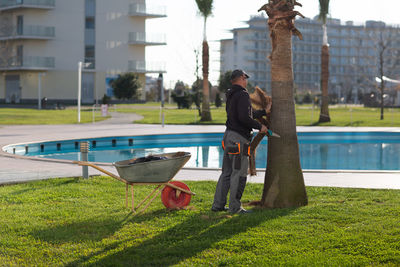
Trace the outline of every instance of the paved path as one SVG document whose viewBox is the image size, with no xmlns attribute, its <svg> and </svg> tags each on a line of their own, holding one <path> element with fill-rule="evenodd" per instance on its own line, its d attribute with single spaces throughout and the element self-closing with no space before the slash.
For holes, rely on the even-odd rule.
<svg viewBox="0 0 400 267">
<path fill-rule="evenodd" d="M 130 124 L 134 122 L 135 121 L 140 120 L 144 117 L 143 116 L 133 113 L 125 113 L 113 112 L 109 112 L 112 118 L 98 122 L 95 123 L 98 124 Z"/>
<path fill-rule="evenodd" d="M 96 137 L 156 134 L 210 132 L 223 132 L 225 127 L 221 126 L 167 125 L 163 128 L 159 125 L 149 125 L 131 124 L 132 121 L 138 118 L 136 114 L 113 114 L 114 118 L 100 123 L 94 123 L 74 125 L 39 125 L 5 126 L 0 127 L 0 148 L 9 144 L 58 140 L 63 140 Z M 81 167 L 75 165 L 68 161 L 37 159 L 11 155 L 0 150 L 0 184 L 14 183 L 58 177 L 73 177 L 82 175 Z M 304 170 L 304 177 L 307 186 L 329 186 L 340 187 L 400 189 L 400 172 L 363 172 L 329 171 L 321 172 Z M 220 174 L 220 170 L 210 169 L 183 169 L 177 173 L 176 180 L 217 180 Z M 400 128 L 351 128 L 329 127 L 299 127 L 298 131 L 350 131 L 400 131 Z M 263 183 L 264 177 L 264 171 L 259 171 L 257 177 L 249 177 L 249 182 Z M 109 164 L 103 164 L 104 168 L 115 173 L 114 168 Z M 95 170 L 89 169 L 89 175 L 102 174 Z"/>
</svg>

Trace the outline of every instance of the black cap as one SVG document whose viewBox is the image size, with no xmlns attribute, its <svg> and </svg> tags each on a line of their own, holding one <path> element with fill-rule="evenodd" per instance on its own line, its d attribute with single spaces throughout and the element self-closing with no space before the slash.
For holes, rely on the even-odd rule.
<svg viewBox="0 0 400 267">
<path fill-rule="evenodd" d="M 250 78 L 250 77 L 247 73 L 240 69 L 237 69 L 233 71 L 231 75 L 231 81 L 235 79 L 244 75 L 246 78 Z"/>
</svg>

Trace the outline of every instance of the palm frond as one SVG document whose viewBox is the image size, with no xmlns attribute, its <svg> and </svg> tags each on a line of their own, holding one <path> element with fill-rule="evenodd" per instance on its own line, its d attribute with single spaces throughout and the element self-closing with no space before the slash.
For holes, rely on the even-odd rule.
<svg viewBox="0 0 400 267">
<path fill-rule="evenodd" d="M 213 5 L 213 0 L 196 0 L 197 5 L 200 12 L 203 17 L 205 18 L 209 17 L 212 13 Z"/>
<path fill-rule="evenodd" d="M 320 12 L 318 18 L 324 23 L 322 24 L 326 24 L 327 15 L 329 14 L 329 1 L 331 0 L 319 0 L 320 6 Z"/>
</svg>

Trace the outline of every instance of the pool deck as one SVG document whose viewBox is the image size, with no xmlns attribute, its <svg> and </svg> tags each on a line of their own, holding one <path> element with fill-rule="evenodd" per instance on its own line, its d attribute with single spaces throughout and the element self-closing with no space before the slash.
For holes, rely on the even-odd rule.
<svg viewBox="0 0 400 267">
<path fill-rule="evenodd" d="M 56 140 L 64 140 L 97 137 L 122 136 L 157 134 L 186 133 L 206 133 L 221 132 L 225 131 L 225 126 L 197 126 L 167 125 L 163 127 L 159 125 L 128 124 L 124 119 L 114 119 L 107 122 L 70 125 L 33 125 L 11 126 L 0 126 L 0 147 L 10 144 Z M 31 158 L 7 154 L 0 150 L 0 184 L 10 184 L 59 177 L 76 177 L 82 175 L 82 168 L 68 161 Z M 303 170 L 306 186 L 317 186 L 382 189 L 400 189 L 400 171 L 327 171 Z M 220 169 L 196 169 L 184 168 L 176 175 L 175 180 L 217 180 L 220 174 Z M 393 131 L 400 132 L 400 128 L 332 127 L 298 127 L 298 131 Z M 248 182 L 263 183 L 265 171 L 259 170 L 257 176 L 248 178 Z M 111 172 L 116 173 L 115 169 L 108 163 L 101 166 Z M 89 175 L 97 175 L 101 173 L 89 167 Z"/>
</svg>

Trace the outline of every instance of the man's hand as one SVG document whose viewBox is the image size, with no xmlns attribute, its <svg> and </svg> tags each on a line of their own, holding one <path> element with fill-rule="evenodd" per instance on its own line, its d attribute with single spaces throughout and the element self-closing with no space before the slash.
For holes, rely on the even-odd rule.
<svg viewBox="0 0 400 267">
<path fill-rule="evenodd" d="M 268 128 L 264 125 L 262 125 L 262 127 L 260 131 L 262 133 L 263 133 L 267 134 L 268 132 Z"/>
</svg>

